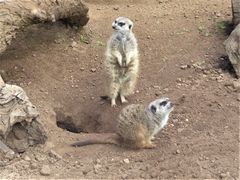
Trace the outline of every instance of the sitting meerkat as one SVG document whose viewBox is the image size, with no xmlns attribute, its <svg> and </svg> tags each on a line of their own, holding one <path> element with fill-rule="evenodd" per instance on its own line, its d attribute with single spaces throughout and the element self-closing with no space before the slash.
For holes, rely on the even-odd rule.
<svg viewBox="0 0 240 180">
<path fill-rule="evenodd" d="M 117 128 L 116 133 L 112 133 L 104 134 L 98 136 L 93 139 L 91 139 L 74 143 L 72 146 L 83 146 L 93 144 L 113 144 L 121 146 L 126 147 L 137 149 L 146 148 L 154 148 L 155 144 L 152 141 L 157 133 L 167 124 L 169 117 L 170 112 L 173 110 L 173 105 L 168 98 L 161 98 L 153 101 L 147 106 L 139 104 L 134 104 L 126 106 L 120 113 L 117 119 Z"/>
<path fill-rule="evenodd" d="M 108 73 L 110 77 L 110 82 L 108 96 L 111 100 L 111 106 L 116 106 L 116 99 L 119 94 L 122 103 L 126 103 L 127 101 L 125 97 L 133 93 L 136 83 L 138 75 L 139 67 L 139 61 L 138 44 L 133 32 L 132 33 L 133 23 L 130 19 L 123 17 L 118 17 L 112 24 L 112 28 L 114 29 L 113 33 L 109 40 L 107 44 L 105 64 Z"/>
</svg>

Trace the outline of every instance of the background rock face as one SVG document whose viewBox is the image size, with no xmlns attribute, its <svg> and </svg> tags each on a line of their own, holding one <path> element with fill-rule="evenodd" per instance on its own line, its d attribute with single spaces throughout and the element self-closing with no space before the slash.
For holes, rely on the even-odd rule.
<svg viewBox="0 0 240 180">
<path fill-rule="evenodd" d="M 82 26 L 86 25 L 89 19 L 88 14 L 88 7 L 83 4 L 81 0 L 70 0 L 72 1 L 64 0 L 40 0 L 32 1 L 34 0 L 26 1 L 12 1 L 2 0 L 0 3 L 0 27 L 4 27 L 0 29 L 0 53 L 2 53 L 16 36 L 17 32 L 27 26 L 38 23 L 45 22 L 54 22 L 58 20 L 62 20 L 73 25 Z"/>
<path fill-rule="evenodd" d="M 240 23 L 240 0 L 232 0 L 232 5 L 233 19 L 233 23 L 236 25 Z"/>
</svg>

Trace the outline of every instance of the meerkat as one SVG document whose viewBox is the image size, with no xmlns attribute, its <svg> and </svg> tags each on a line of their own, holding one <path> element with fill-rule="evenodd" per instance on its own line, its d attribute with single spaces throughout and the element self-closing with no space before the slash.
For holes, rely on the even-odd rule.
<svg viewBox="0 0 240 180">
<path fill-rule="evenodd" d="M 72 146 L 83 146 L 93 144 L 113 144 L 125 147 L 137 149 L 148 148 L 152 148 L 157 147 L 152 141 L 157 133 L 163 128 L 165 127 L 168 121 L 170 113 L 173 109 L 173 105 L 171 101 L 167 98 L 161 98 L 153 101 L 149 104 L 145 106 L 141 104 L 132 104 L 125 107 L 120 113 L 117 119 L 117 127 L 116 133 L 109 133 L 102 137 L 101 137 L 100 133 L 95 139 L 91 139 L 74 143 Z"/>
<path fill-rule="evenodd" d="M 133 22 L 129 19 L 125 17 L 119 17 L 112 23 L 113 33 L 109 40 L 108 39 L 107 48 L 105 54 L 106 58 L 105 59 L 105 66 L 110 77 L 109 89 L 108 96 L 111 100 L 111 106 L 116 106 L 116 99 L 118 95 L 120 95 L 120 99 L 123 104 L 128 102 L 125 97 L 133 93 L 136 83 L 138 75 L 139 69 L 139 59 L 138 44 L 134 34 L 132 31 L 133 27 Z"/>
</svg>

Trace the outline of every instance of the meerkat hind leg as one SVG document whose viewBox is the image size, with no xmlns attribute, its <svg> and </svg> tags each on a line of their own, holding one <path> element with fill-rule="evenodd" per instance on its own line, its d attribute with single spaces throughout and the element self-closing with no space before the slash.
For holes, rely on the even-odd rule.
<svg viewBox="0 0 240 180">
<path fill-rule="evenodd" d="M 151 149 L 156 147 L 156 145 L 149 140 L 141 139 L 142 140 L 138 139 L 140 140 L 136 141 L 135 146 L 134 144 L 135 148 L 140 149 Z"/>
<path fill-rule="evenodd" d="M 143 145 L 143 148 L 147 149 L 151 149 L 156 147 L 156 145 L 150 140 L 146 141 L 145 141 Z"/>
<path fill-rule="evenodd" d="M 119 84 L 113 81 L 112 83 L 111 81 L 110 90 L 111 106 L 113 107 L 116 106 L 116 98 L 117 98 L 120 86 Z"/>
<path fill-rule="evenodd" d="M 142 125 L 138 125 L 140 126 L 136 129 L 136 135 L 135 146 L 136 148 L 140 148 L 141 150 L 141 148 L 148 149 L 155 148 L 156 146 L 156 145 L 152 143 L 151 138 L 148 133 L 145 126 L 144 128 Z"/>
<path fill-rule="evenodd" d="M 121 91 L 120 90 L 120 95 L 125 96 L 123 97 L 133 94 L 136 83 L 137 78 L 134 76 L 132 77 L 122 84 Z"/>
<path fill-rule="evenodd" d="M 122 103 L 127 103 L 128 102 L 126 98 L 120 93 L 120 98 Z"/>
<path fill-rule="evenodd" d="M 113 98 L 111 100 L 111 106 L 114 107 L 116 106 L 116 100 L 117 99 Z"/>
</svg>

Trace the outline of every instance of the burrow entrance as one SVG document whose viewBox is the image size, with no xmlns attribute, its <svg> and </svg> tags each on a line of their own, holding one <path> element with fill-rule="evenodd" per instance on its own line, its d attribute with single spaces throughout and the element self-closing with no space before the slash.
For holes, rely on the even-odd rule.
<svg viewBox="0 0 240 180">
<path fill-rule="evenodd" d="M 88 133 L 101 133 L 106 132 L 104 133 L 114 132 L 115 130 L 116 117 L 117 117 L 119 110 L 117 109 L 113 110 L 108 104 L 104 105 L 100 105 L 98 104 L 92 105 L 91 103 L 91 107 L 90 109 L 87 105 L 78 107 L 75 109 L 67 109 L 62 108 L 54 109 L 54 110 L 56 114 L 56 123 L 58 127 L 71 132 L 75 133 L 79 133 L 83 132 Z"/>
</svg>

